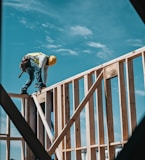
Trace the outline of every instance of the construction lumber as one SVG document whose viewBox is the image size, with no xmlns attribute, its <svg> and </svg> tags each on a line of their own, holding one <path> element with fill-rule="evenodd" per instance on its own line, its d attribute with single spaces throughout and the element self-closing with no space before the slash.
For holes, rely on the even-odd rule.
<svg viewBox="0 0 145 160">
<path fill-rule="evenodd" d="M 37 92 L 36 94 L 38 102 L 40 103 L 44 103 L 45 102 L 45 98 L 46 94 L 45 92 Z"/>
<path fill-rule="evenodd" d="M 67 123 L 67 125 L 63 128 L 61 132 L 58 136 L 54 141 L 52 145 L 49 150 L 50 155 L 51 154 L 54 153 L 55 150 L 60 143 L 63 138 L 70 128 L 75 121 L 78 117 L 78 116 L 88 101 L 94 92 L 97 87 L 98 87 L 100 83 L 103 78 L 103 71 L 101 71 L 101 72 L 97 78 L 96 82 L 94 82 L 94 83 L 91 87 L 86 95 L 82 101 L 78 106 L 76 110 L 70 119 Z"/>
<path fill-rule="evenodd" d="M 15 98 L 31 98 L 31 96 L 27 94 L 22 94 L 12 93 L 8 93 L 9 96 Z"/>
<path fill-rule="evenodd" d="M 34 100 L 35 104 L 40 116 L 46 130 L 49 137 L 51 141 L 52 143 L 53 141 L 53 135 L 49 126 L 45 118 L 45 116 L 42 109 L 40 104 L 39 103 L 35 94 L 32 94 L 32 96 Z M 61 160 L 60 154 L 58 148 L 56 148 L 56 153 L 58 160 Z"/>
<path fill-rule="evenodd" d="M 8 115 L 9 117 L 12 121 L 20 133 L 23 137 L 26 142 L 36 157 L 37 158 L 40 160 L 51 160 L 51 158 L 43 147 L 39 140 L 36 137 L 36 136 L 26 121 L 13 102 L 6 91 L 5 90 L 1 84 L 0 85 L 0 104 Z"/>
<path fill-rule="evenodd" d="M 105 67 L 104 68 L 104 77 L 105 79 L 109 79 L 117 76 L 118 74 L 118 67 L 117 69 L 118 63 L 114 63 Z"/>
</svg>

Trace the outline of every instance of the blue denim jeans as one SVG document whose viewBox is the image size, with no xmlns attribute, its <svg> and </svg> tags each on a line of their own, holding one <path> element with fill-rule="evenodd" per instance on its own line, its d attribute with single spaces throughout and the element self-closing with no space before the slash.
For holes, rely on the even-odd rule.
<svg viewBox="0 0 145 160">
<path fill-rule="evenodd" d="M 40 89 L 46 85 L 43 84 L 41 72 L 41 68 L 39 68 L 39 66 L 32 60 L 30 60 L 30 64 L 31 66 L 26 69 L 26 73 L 28 73 L 28 77 L 29 76 L 26 82 L 22 88 L 21 91 L 27 91 L 28 87 L 31 85 L 34 80 L 35 76 L 36 76 L 37 83 L 38 87 L 38 89 Z"/>
</svg>

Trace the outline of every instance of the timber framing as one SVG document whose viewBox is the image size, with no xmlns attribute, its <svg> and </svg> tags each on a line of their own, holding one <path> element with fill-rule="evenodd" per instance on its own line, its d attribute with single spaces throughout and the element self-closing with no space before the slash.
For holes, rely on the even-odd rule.
<svg viewBox="0 0 145 160">
<path fill-rule="evenodd" d="M 33 93 L 32 95 L 23 95 L 11 93 L 6 96 L 4 93 L 6 99 L 0 101 L 2 106 L 8 105 L 7 99 L 9 96 L 13 99 L 20 99 L 22 111 L 21 115 L 25 121 L 27 127 L 23 128 L 22 133 L 22 137 L 12 137 L 10 134 L 11 127 L 10 126 L 10 121 L 15 118 L 10 116 L 7 119 L 7 132 L 3 134 L 0 133 L 0 141 L 3 140 L 7 142 L 7 151 L 8 155 L 6 160 L 10 159 L 10 140 L 19 141 L 22 143 L 22 160 L 35 160 L 35 151 L 31 152 L 33 148 L 32 144 L 25 144 L 25 140 L 27 142 L 28 134 L 25 135 L 26 129 L 29 125 L 32 130 L 48 155 L 56 157 L 53 159 L 64 160 L 80 160 L 84 157 L 88 160 L 113 160 L 128 141 L 134 132 L 139 123 L 138 119 L 143 117 L 138 117 L 138 107 L 141 107 L 137 100 L 138 100 L 136 88 L 136 79 L 141 81 L 139 86 L 142 86 L 142 93 L 145 89 L 145 47 L 143 47 L 138 49 L 101 65 L 95 67 L 48 87 L 37 93 Z M 117 126 L 120 131 L 115 131 Z M 15 113 L 14 109 L 11 113 Z M 18 127 L 16 122 L 16 127 Z"/>
</svg>

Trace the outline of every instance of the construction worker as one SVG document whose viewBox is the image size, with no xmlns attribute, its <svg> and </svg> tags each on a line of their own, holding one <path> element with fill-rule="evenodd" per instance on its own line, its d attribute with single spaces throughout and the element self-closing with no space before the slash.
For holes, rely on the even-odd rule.
<svg viewBox="0 0 145 160">
<path fill-rule="evenodd" d="M 53 55 L 51 55 L 49 56 L 41 52 L 35 52 L 33 53 L 29 53 L 24 56 L 20 64 L 20 68 L 22 69 L 22 73 L 24 72 L 28 73 L 29 77 L 25 84 L 24 85 L 21 89 L 21 94 L 28 94 L 27 91 L 28 88 L 34 80 L 34 72 L 36 77 L 38 90 L 40 90 L 45 87 L 46 87 L 47 77 L 47 73 L 48 67 L 54 65 L 56 62 L 56 57 Z M 42 77 L 42 73 L 43 75 L 43 80 Z"/>
</svg>

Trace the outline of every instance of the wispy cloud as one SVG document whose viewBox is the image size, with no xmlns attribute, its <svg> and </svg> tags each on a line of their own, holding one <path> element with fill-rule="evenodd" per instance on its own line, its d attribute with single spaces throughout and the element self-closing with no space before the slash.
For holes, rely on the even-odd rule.
<svg viewBox="0 0 145 160">
<path fill-rule="evenodd" d="M 94 42 L 89 42 L 88 44 L 90 47 L 99 48 L 103 49 L 107 47 L 106 46 L 100 43 Z"/>
<path fill-rule="evenodd" d="M 106 45 L 96 42 L 90 42 L 89 41 L 88 46 L 98 49 L 97 53 L 96 54 L 97 57 L 104 60 L 108 60 L 110 57 L 111 55 L 112 57 L 112 52 L 110 50 Z"/>
<path fill-rule="evenodd" d="M 50 36 L 46 36 L 46 41 L 49 43 L 53 43 L 54 41 Z"/>
<path fill-rule="evenodd" d="M 77 56 L 79 54 L 77 52 L 70 49 L 58 49 L 56 50 L 55 51 L 55 52 L 59 52 L 63 54 L 61 55 L 73 55 Z"/>
<path fill-rule="evenodd" d="M 136 90 L 135 92 L 136 94 L 141 96 L 145 96 L 145 91 L 141 90 Z"/>
<path fill-rule="evenodd" d="M 62 28 L 52 24 L 53 23 L 47 23 L 49 22 L 45 23 L 42 23 L 42 27 L 47 28 L 48 28 L 60 31 L 61 32 L 64 30 Z"/>
<path fill-rule="evenodd" d="M 48 10 L 47 6 L 43 5 L 45 4 L 38 0 L 6 0 L 8 1 L 4 1 L 3 4 L 5 6 L 9 6 L 21 11 L 26 11 L 33 12 L 31 11 L 39 12 L 39 13 L 47 15 L 52 17 L 56 17 L 56 15 L 54 11 L 53 13 L 51 9 L 51 12 L 50 9 Z"/>
<path fill-rule="evenodd" d="M 80 35 L 86 37 L 84 36 L 92 35 L 92 31 L 89 29 L 83 26 L 76 25 L 78 26 L 74 26 L 70 27 L 70 33 L 74 35 Z"/>
<path fill-rule="evenodd" d="M 130 39 L 126 41 L 128 42 L 127 43 L 130 45 L 137 47 L 141 47 L 145 45 L 145 41 L 140 39 Z"/>
<path fill-rule="evenodd" d="M 87 54 L 92 53 L 91 50 L 87 50 L 89 49 L 85 50 L 82 50 L 83 53 L 89 53 Z"/>
<path fill-rule="evenodd" d="M 34 29 L 36 25 L 33 25 L 35 24 L 28 22 L 24 17 L 20 19 L 20 23 L 24 25 L 25 27 L 30 29 Z"/>
<path fill-rule="evenodd" d="M 49 45 L 45 45 L 45 47 L 49 49 L 53 49 L 61 47 L 61 45 L 47 44 Z"/>
</svg>

